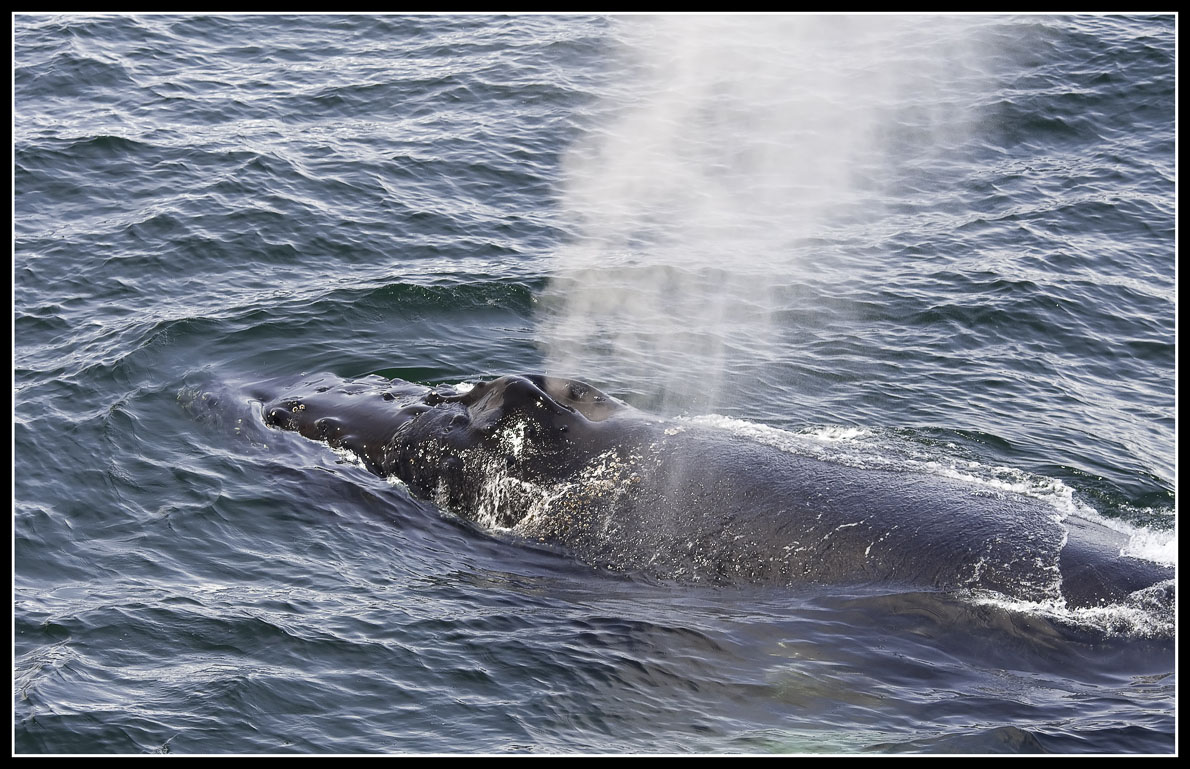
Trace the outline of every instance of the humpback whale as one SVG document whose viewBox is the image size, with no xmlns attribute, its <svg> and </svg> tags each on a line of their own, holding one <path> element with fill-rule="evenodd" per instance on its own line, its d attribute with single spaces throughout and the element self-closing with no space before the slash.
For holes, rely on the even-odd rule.
<svg viewBox="0 0 1190 769">
<path fill-rule="evenodd" d="M 1063 515 L 1040 500 L 931 474 L 860 468 L 800 455 L 715 428 L 661 418 L 635 409 L 581 381 L 541 375 L 507 376 L 466 387 L 430 387 L 373 376 L 347 380 L 321 373 L 284 386 L 263 386 L 256 391 L 265 423 L 353 453 L 371 473 L 401 480 L 411 492 L 484 527 L 560 547 L 590 566 L 691 583 L 799 585 L 897 585 L 912 589 L 986 591 L 1027 601 L 1058 601 L 1074 608 L 1120 602 L 1132 593 L 1173 578 L 1173 568 L 1120 555 L 1127 537 L 1099 523 Z"/>
</svg>

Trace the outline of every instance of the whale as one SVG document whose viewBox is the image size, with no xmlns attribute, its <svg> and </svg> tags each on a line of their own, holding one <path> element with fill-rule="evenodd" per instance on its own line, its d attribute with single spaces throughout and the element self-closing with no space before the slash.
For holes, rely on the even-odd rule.
<svg viewBox="0 0 1190 769">
<path fill-rule="evenodd" d="M 504 376 L 464 386 L 429 386 L 376 376 L 348 379 L 325 373 L 261 385 L 253 393 L 264 423 L 346 452 L 374 474 L 401 482 L 411 494 L 493 533 L 557 547 L 589 567 L 685 583 L 839 588 L 849 586 L 982 594 L 1082 608 L 1117 603 L 1150 588 L 1173 590 L 1174 568 L 1122 554 L 1129 537 L 1099 522 L 1062 512 L 1046 501 L 960 479 L 901 469 L 859 467 L 805 455 L 709 425 L 664 418 L 636 409 L 582 381 L 538 374 Z"/>
</svg>

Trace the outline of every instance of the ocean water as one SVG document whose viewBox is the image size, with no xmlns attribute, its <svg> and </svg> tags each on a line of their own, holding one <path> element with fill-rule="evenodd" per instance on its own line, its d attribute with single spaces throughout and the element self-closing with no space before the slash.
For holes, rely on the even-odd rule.
<svg viewBox="0 0 1190 769">
<path fill-rule="evenodd" d="M 252 384 L 311 371 L 451 384 L 507 373 L 546 371 L 581 378 L 639 407 L 831 461 L 953 476 L 1025 494 L 1128 534 L 1128 556 L 1176 565 L 1175 298 L 1175 18 L 1167 16 L 753 17 L 435 16 L 19 16 L 14 17 L 14 567 L 14 750 L 18 753 L 871 753 L 1172 753 L 1176 747 L 1176 620 L 1170 606 L 1135 603 L 1086 610 L 931 592 L 691 586 L 587 567 L 559 549 L 536 547 L 442 511 L 319 444 L 265 427 Z"/>
</svg>

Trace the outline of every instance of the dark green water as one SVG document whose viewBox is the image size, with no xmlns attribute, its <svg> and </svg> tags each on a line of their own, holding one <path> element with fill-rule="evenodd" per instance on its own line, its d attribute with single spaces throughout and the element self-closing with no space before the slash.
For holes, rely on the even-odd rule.
<svg viewBox="0 0 1190 769">
<path fill-rule="evenodd" d="M 580 377 L 634 404 L 845 463 L 956 476 L 1043 499 L 1060 515 L 1085 516 L 1128 532 L 1130 557 L 1176 563 L 1174 29 L 1173 17 L 784 18 L 15 16 L 14 27 L 14 748 L 17 753 L 556 752 L 1173 752 L 1175 621 L 1166 607 L 1115 606 L 1089 612 L 932 594 L 698 588 L 591 570 L 566 555 L 471 526 L 300 437 L 267 429 L 247 390 L 265 379 L 321 371 L 442 383 L 541 369 Z"/>
</svg>

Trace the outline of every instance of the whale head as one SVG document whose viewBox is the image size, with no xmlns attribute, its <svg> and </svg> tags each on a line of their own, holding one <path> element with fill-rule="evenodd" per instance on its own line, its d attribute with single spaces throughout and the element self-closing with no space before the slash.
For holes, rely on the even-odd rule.
<svg viewBox="0 0 1190 769">
<path fill-rule="evenodd" d="M 265 401 L 262 410 L 265 423 L 353 453 L 375 474 L 399 478 L 416 494 L 450 506 L 465 506 L 494 475 L 530 483 L 548 483 L 564 479 L 611 443 L 608 427 L 617 422 L 616 437 L 623 438 L 623 418 L 636 410 L 587 384 L 576 380 L 540 375 L 507 376 L 466 387 L 428 387 L 375 377 L 346 381 L 327 374 L 302 381 L 280 396 Z"/>
</svg>

